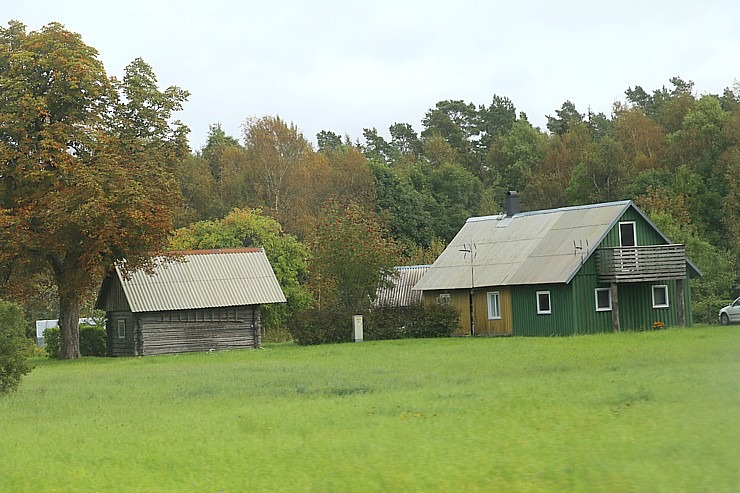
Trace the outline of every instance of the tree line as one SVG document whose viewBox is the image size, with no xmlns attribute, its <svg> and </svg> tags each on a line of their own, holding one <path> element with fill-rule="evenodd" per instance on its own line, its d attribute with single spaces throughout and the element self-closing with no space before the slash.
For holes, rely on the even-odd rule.
<svg viewBox="0 0 740 493">
<path fill-rule="evenodd" d="M 674 242 L 687 244 L 688 255 L 706 275 L 693 283 L 699 320 L 709 320 L 715 305 L 730 296 L 740 268 L 740 86 L 737 82 L 720 94 L 695 95 L 693 83 L 675 76 L 666 87 L 648 91 L 639 86 L 626 88 L 624 101 L 615 102 L 611 116 L 580 111 L 568 100 L 547 119 L 546 129 L 535 128 L 507 97 L 494 95 L 489 106 L 454 100 L 440 101 L 423 115 L 419 134 L 410 123 L 395 123 L 389 127 L 389 141 L 374 128 L 364 129 L 362 141 L 327 130 L 317 133 L 315 149 L 295 125 L 275 116 L 246 119 L 241 139 L 226 135 L 218 124 L 211 126 L 205 146 L 190 155 L 179 172 L 185 206 L 178 219 L 181 225 L 216 218 L 235 208 L 256 207 L 282 224 L 285 231 L 306 242 L 321 223 L 322 206 L 328 199 L 354 204 L 377 220 L 394 243 L 397 264 L 430 263 L 470 216 L 502 213 L 506 190 L 519 190 L 524 211 L 629 199 L 634 200 Z"/>
<path fill-rule="evenodd" d="M 740 266 L 740 86 L 737 82 L 720 94 L 695 95 L 693 84 L 676 77 L 659 89 L 628 88 L 609 116 L 580 111 L 568 100 L 547 119 L 546 129 L 535 128 L 509 98 L 495 94 L 487 105 L 451 100 L 438 102 L 421 117 L 421 132 L 408 123 L 390 124 L 388 140 L 374 128 L 366 128 L 360 140 L 328 129 L 317 133 L 315 147 L 294 123 L 275 116 L 247 117 L 240 136 L 227 135 L 217 123 L 210 126 L 206 144 L 193 152 L 187 147 L 187 126 L 172 118 L 187 100 L 188 92 L 175 86 L 160 90 L 153 69 L 140 58 L 128 65 L 121 80 L 107 75 L 95 49 L 56 22 L 29 33 L 23 24 L 13 21 L 0 30 L 0 166 L 0 286 L 2 298 L 23 301 L 30 312 L 39 303 L 57 300 L 62 339 L 61 357 L 80 356 L 76 319 L 112 263 L 125 258 L 130 269 L 147 268 L 150 256 L 185 247 L 264 246 L 289 296 L 288 310 L 276 310 L 266 318 L 277 326 L 307 307 L 330 303 L 353 309 L 365 304 L 394 265 L 431 263 L 469 216 L 501 213 L 506 189 L 519 191 L 525 211 L 632 198 L 673 241 L 687 244 L 688 255 L 706 275 L 694 283 L 694 302 L 700 312 L 730 294 Z"/>
</svg>

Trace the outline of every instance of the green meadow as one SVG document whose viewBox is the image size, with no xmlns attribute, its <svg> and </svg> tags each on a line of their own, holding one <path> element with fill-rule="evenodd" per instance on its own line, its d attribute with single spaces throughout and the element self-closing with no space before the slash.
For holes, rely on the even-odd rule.
<svg viewBox="0 0 740 493">
<path fill-rule="evenodd" d="M 17 392 L 0 398 L 0 492 L 394 492 L 409 491 L 432 492 L 731 492 L 740 486 L 740 327 L 703 327 L 687 329 L 560 338 L 464 338 L 372 342 L 305 347 L 279 343 L 257 350 L 120 359 L 90 358 L 67 362 L 38 359 Z"/>
</svg>

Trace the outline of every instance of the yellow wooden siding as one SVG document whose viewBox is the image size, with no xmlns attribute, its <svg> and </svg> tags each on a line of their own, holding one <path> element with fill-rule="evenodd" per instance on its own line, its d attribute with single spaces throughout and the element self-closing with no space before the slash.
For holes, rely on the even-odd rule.
<svg viewBox="0 0 740 493">
<path fill-rule="evenodd" d="M 457 309 L 460 315 L 459 325 L 452 335 L 457 336 L 470 335 L 470 307 L 468 290 L 455 290 L 451 291 L 423 291 L 423 299 L 424 303 L 437 303 L 440 294 L 450 294 L 450 304 Z"/>
<path fill-rule="evenodd" d="M 512 308 L 510 288 L 496 288 L 494 289 L 476 289 L 474 296 L 474 314 L 476 335 L 512 335 Z M 460 312 L 460 320 L 459 325 L 452 335 L 458 336 L 471 335 L 469 290 L 453 290 L 451 291 L 424 291 L 423 298 L 425 303 L 437 303 L 440 294 L 450 294 L 450 304 Z M 490 290 L 499 292 L 500 300 L 501 319 L 489 320 L 488 315 L 487 294 Z"/>
<path fill-rule="evenodd" d="M 500 287 L 502 288 L 476 289 L 474 297 L 474 305 L 475 329 L 477 335 L 512 335 L 512 309 L 511 296 L 509 288 Z M 498 292 L 500 304 L 500 319 L 488 319 L 488 292 Z"/>
</svg>

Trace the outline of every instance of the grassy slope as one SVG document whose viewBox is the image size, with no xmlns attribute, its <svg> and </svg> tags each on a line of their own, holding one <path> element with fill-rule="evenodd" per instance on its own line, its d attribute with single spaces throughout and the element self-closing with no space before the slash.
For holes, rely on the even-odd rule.
<svg viewBox="0 0 740 493">
<path fill-rule="evenodd" d="M 74 362 L 41 361 L 15 394 L 0 398 L 0 491 L 571 491 L 595 492 L 636 491 L 734 491 L 740 479 L 740 329 L 711 327 L 658 332 L 561 338 L 459 339 L 379 342 L 302 348 L 291 345 L 274 345 L 265 350 L 124 359 L 86 359 Z"/>
</svg>

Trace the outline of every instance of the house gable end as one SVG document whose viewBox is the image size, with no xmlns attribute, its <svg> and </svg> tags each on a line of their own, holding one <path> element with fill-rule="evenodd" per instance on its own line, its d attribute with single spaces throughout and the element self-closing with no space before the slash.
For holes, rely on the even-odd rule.
<svg viewBox="0 0 740 493">
<path fill-rule="evenodd" d="M 131 311 L 131 309 L 122 285 L 118 272 L 114 270 L 107 275 L 102 284 L 95 304 L 95 308 L 108 312 L 115 311 Z"/>
</svg>

